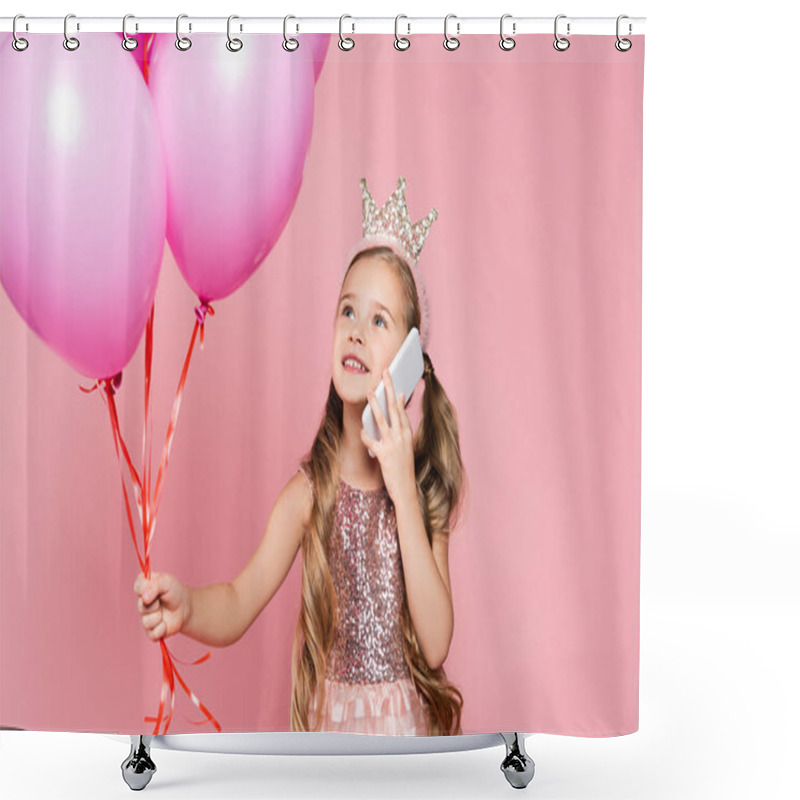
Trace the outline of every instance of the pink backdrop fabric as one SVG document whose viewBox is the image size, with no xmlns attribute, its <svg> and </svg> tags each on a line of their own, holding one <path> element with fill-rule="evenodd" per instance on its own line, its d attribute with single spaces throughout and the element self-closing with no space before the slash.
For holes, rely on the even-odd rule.
<svg viewBox="0 0 800 800">
<path fill-rule="evenodd" d="M 465 35 L 457 52 L 446 52 L 440 36 L 414 36 L 409 52 L 396 52 L 391 35 L 357 35 L 354 51 L 340 52 L 334 35 L 315 92 L 313 132 L 299 197 L 282 236 L 256 273 L 206 319 L 205 344 L 192 358 L 154 541 L 153 566 L 195 586 L 235 578 L 259 544 L 275 499 L 308 450 L 320 421 L 331 375 L 332 322 L 347 252 L 361 233 L 360 177 L 382 205 L 403 174 L 412 222 L 436 207 L 440 211 L 421 256 L 431 310 L 430 354 L 438 376 L 457 410 L 470 496 L 462 525 L 451 535 L 450 564 L 456 630 L 444 669 L 464 695 L 463 733 L 522 731 L 584 736 L 618 736 L 638 730 L 640 529 L 642 122 L 644 37 L 635 35 L 630 53 L 617 52 L 613 36 L 572 36 L 569 51 L 556 53 L 549 35 L 518 36 L 515 50 L 502 52 L 496 35 Z M 150 733 L 161 684 L 161 653 L 141 629 L 132 586 L 139 569 L 128 529 L 107 411 L 98 395 L 79 391 L 89 384 L 29 330 L 4 293 L 0 293 L 1 579 L 0 592 L 0 724 L 38 730 Z M 181 672 L 227 732 L 288 731 L 292 641 L 300 605 L 300 557 L 277 594 L 239 643 L 219 650 L 179 635 L 168 640 L 177 657 L 191 661 L 211 649 L 211 660 Z M 183 280 L 166 245 L 155 303 L 152 409 L 155 471 L 195 316 L 196 298 Z M 144 337 L 116 395 L 122 432 L 134 456 L 141 454 Z M 212 731 L 199 713 L 178 689 L 171 734 Z M 420 391 L 408 407 L 415 430 L 420 414 Z"/>
</svg>

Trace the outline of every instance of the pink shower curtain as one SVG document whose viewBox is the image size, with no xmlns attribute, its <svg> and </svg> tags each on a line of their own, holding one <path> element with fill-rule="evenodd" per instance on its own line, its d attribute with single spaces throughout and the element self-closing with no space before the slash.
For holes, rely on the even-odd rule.
<svg viewBox="0 0 800 800">
<path fill-rule="evenodd" d="M 143 524 L 123 445 L 158 512 L 146 563 L 194 587 L 234 580 L 255 553 L 278 495 L 314 442 L 331 386 L 334 325 L 347 255 L 362 233 L 362 177 L 380 208 L 403 177 L 411 223 L 438 209 L 419 258 L 430 311 L 427 354 L 456 413 L 467 495 L 460 520 L 448 539 L 453 628 L 443 670 L 463 696 L 462 733 L 521 731 L 597 737 L 628 734 L 638 729 L 640 513 L 642 140 L 644 36 L 620 53 L 614 35 L 572 35 L 570 49 L 559 53 L 548 35 L 526 35 L 506 53 L 495 35 L 469 35 L 450 53 L 437 35 L 413 35 L 407 52 L 395 50 L 393 35 L 356 35 L 352 51 L 340 50 L 336 36 L 301 36 L 297 52 L 284 52 L 281 35 L 246 35 L 241 53 L 227 51 L 225 35 L 197 34 L 187 52 L 177 51 L 174 35 L 141 36 L 138 50 L 128 54 L 115 34 L 92 34 L 70 53 L 59 34 L 29 35 L 29 50 L 19 53 L 0 35 L 0 278 L 0 725 L 47 731 L 150 732 L 174 702 L 169 733 L 289 731 L 292 646 L 301 605 L 302 551 L 272 600 L 235 645 L 215 648 L 181 634 L 153 643 L 143 630 L 132 586 L 145 558 Z M 421 422 L 424 380 L 406 408 L 414 432 Z M 142 452 L 146 407 L 149 448 Z"/>
</svg>

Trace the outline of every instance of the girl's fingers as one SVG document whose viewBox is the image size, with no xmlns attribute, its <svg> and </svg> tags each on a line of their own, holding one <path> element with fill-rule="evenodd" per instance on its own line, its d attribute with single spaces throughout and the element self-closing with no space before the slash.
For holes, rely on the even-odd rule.
<svg viewBox="0 0 800 800">
<path fill-rule="evenodd" d="M 171 579 L 169 575 L 165 573 L 157 573 L 153 572 L 149 581 L 144 579 L 138 584 L 141 598 L 145 607 L 147 607 L 158 600 L 163 595 L 167 595 L 171 587 Z"/>
<path fill-rule="evenodd" d="M 162 637 L 162 631 L 167 630 L 162 620 L 158 624 L 145 628 L 145 631 L 149 638 L 154 641 Z"/>
<path fill-rule="evenodd" d="M 167 630 L 166 620 L 164 619 L 161 598 L 162 594 L 166 594 L 170 588 L 170 579 L 167 575 L 159 573 L 152 573 L 148 581 L 141 572 L 134 583 L 134 590 L 138 595 L 137 604 L 143 629 L 151 640 L 156 641 L 166 636 Z"/>
<path fill-rule="evenodd" d="M 401 393 L 398 400 L 398 411 L 402 428 L 406 429 L 410 429 L 410 421 L 408 417 L 407 413 L 405 409 L 405 401 L 406 399 L 404 393 Z"/>
<path fill-rule="evenodd" d="M 145 578 L 141 572 L 134 583 L 134 592 L 139 595 L 139 599 L 147 603 L 151 602 L 154 595 L 155 595 L 154 588 L 151 581 Z"/>
<path fill-rule="evenodd" d="M 162 621 L 162 616 L 160 611 L 154 613 L 146 614 L 142 616 L 142 623 L 143 627 L 147 630 L 151 630 Z"/>
<path fill-rule="evenodd" d="M 388 369 L 385 369 L 383 373 L 383 378 L 386 390 L 387 404 L 387 408 L 389 413 L 390 423 L 391 427 L 396 427 L 398 419 L 397 401 L 395 396 L 393 384 Z"/>
<path fill-rule="evenodd" d="M 139 597 L 138 602 L 138 609 L 140 613 L 146 613 L 155 611 L 160 609 L 160 598 L 158 598 L 151 603 L 147 604 L 143 603 L 142 597 Z"/>
<path fill-rule="evenodd" d="M 151 580 L 151 592 L 149 593 L 149 597 L 145 597 L 145 601 L 152 600 L 159 596 L 168 592 L 170 588 L 170 576 L 165 573 L 153 573 Z"/>
<path fill-rule="evenodd" d="M 370 392 L 369 401 L 376 421 L 382 434 L 385 435 L 384 432 L 387 428 L 387 424 L 381 408 L 373 392 Z"/>
</svg>

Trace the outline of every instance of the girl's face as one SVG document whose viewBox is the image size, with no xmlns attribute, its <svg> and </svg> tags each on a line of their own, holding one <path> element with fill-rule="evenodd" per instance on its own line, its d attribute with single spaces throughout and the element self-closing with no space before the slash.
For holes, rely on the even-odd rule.
<svg viewBox="0 0 800 800">
<path fill-rule="evenodd" d="M 350 270 L 342 287 L 334 325 L 332 377 L 336 391 L 344 403 L 365 404 L 368 391 L 376 389 L 382 379 L 383 370 L 389 366 L 408 333 L 402 313 L 403 297 L 403 285 L 393 266 L 378 256 L 368 256 L 360 259 Z"/>
</svg>

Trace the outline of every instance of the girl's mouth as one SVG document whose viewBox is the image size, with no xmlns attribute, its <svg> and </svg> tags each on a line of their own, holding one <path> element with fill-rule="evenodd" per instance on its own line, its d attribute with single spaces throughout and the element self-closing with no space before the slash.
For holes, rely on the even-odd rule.
<svg viewBox="0 0 800 800">
<path fill-rule="evenodd" d="M 358 374 L 367 374 L 368 372 L 367 368 L 362 368 L 355 360 L 346 359 L 343 363 L 344 370 L 349 373 Z"/>
</svg>

